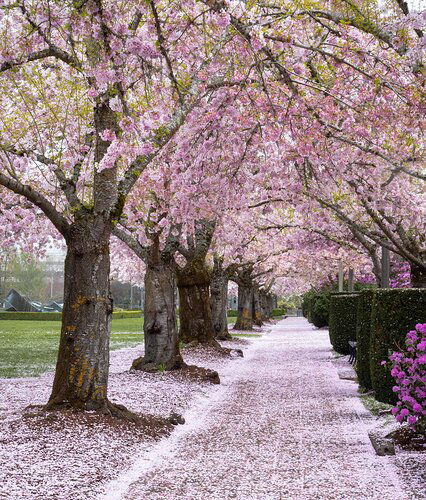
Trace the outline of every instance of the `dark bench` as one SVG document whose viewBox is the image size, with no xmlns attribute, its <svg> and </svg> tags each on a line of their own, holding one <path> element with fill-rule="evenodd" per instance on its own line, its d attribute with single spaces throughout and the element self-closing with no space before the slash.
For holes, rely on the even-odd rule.
<svg viewBox="0 0 426 500">
<path fill-rule="evenodd" d="M 349 346 L 349 361 L 351 364 L 355 364 L 356 360 L 357 353 L 356 349 L 357 343 L 354 341 L 350 341 L 348 342 Z"/>
</svg>

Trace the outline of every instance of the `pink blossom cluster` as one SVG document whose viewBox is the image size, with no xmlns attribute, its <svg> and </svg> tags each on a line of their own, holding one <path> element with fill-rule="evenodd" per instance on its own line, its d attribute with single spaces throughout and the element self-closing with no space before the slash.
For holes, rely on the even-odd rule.
<svg viewBox="0 0 426 500">
<path fill-rule="evenodd" d="M 411 285 L 411 279 L 410 266 L 407 261 L 397 261 L 392 263 L 392 268 L 390 284 L 391 288 L 409 288 Z"/>
<path fill-rule="evenodd" d="M 417 324 L 415 330 L 409 331 L 406 337 L 406 350 L 399 352 L 395 352 L 390 356 L 391 364 L 391 374 L 394 378 L 396 383 L 392 390 L 398 394 L 399 401 L 396 406 L 392 409 L 392 413 L 398 422 L 408 422 L 409 425 L 418 428 L 424 428 L 426 423 L 426 323 L 421 324 Z"/>
</svg>

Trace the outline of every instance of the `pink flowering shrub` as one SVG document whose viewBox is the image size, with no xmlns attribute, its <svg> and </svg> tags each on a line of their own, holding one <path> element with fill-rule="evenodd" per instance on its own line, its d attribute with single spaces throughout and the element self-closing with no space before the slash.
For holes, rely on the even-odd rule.
<svg viewBox="0 0 426 500">
<path fill-rule="evenodd" d="M 416 324 L 416 329 L 408 332 L 405 342 L 407 347 L 401 352 L 395 352 L 390 356 L 391 364 L 391 375 L 395 379 L 396 383 L 392 390 L 398 395 L 399 400 L 391 412 L 399 423 L 407 422 L 411 426 L 419 430 L 426 429 L 426 324 Z"/>
</svg>

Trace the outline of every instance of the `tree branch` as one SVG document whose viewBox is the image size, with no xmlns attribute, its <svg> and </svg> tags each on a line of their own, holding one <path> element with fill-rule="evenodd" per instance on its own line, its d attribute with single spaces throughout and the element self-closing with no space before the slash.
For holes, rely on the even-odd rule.
<svg viewBox="0 0 426 500">
<path fill-rule="evenodd" d="M 61 213 L 57 211 L 53 204 L 39 192 L 32 188 L 31 186 L 23 184 L 17 180 L 9 177 L 0 172 L 0 185 L 1 185 L 19 195 L 24 197 L 29 201 L 42 210 L 46 216 L 54 225 L 59 232 L 66 238 L 67 238 L 70 225 L 65 217 Z"/>
<path fill-rule="evenodd" d="M 119 239 L 129 247 L 136 255 L 138 257 L 142 260 L 146 260 L 148 256 L 147 248 L 140 244 L 138 240 L 126 231 L 121 229 L 116 226 L 113 230 L 112 234 Z"/>
<path fill-rule="evenodd" d="M 169 78 L 178 96 L 179 100 L 182 106 L 184 103 L 184 99 L 179 89 L 179 86 L 175 75 L 173 69 L 172 63 L 167 50 L 165 47 L 165 39 L 162 31 L 161 24 L 154 0 L 150 0 L 150 5 L 154 18 L 156 29 L 158 42 L 160 51 L 164 58 L 166 62 L 168 68 L 169 74 Z"/>
</svg>

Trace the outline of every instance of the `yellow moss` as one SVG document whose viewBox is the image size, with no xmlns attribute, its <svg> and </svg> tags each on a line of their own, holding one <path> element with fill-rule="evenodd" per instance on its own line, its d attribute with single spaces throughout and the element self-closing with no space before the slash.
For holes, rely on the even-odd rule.
<svg viewBox="0 0 426 500">
<path fill-rule="evenodd" d="M 242 317 L 245 319 L 249 319 L 251 318 L 251 314 L 249 310 L 247 309 L 243 309 L 242 313 Z"/>
<path fill-rule="evenodd" d="M 98 385 L 100 386 L 97 386 L 94 392 L 94 395 L 95 399 L 100 400 L 104 399 L 106 395 L 105 392 L 105 387 L 102 385 Z"/>
<path fill-rule="evenodd" d="M 70 367 L 69 374 L 69 379 L 71 383 L 72 383 L 76 369 L 75 365 L 73 363 Z"/>
<path fill-rule="evenodd" d="M 78 296 L 76 301 L 73 305 L 72 303 L 72 309 L 75 311 L 79 309 L 80 307 L 88 302 L 88 299 L 82 296 Z"/>
<path fill-rule="evenodd" d="M 87 359 L 86 358 L 82 360 L 80 372 L 77 381 L 77 385 L 80 389 L 83 385 L 83 380 L 88 376 L 90 377 L 91 368 L 89 364 Z"/>
</svg>

